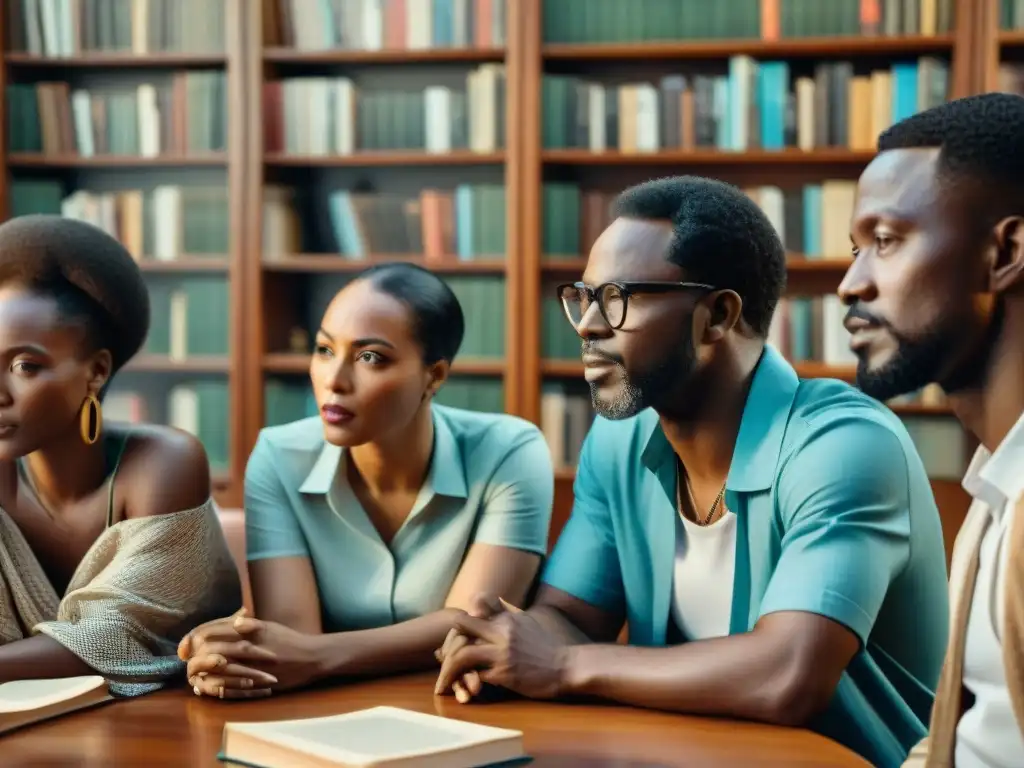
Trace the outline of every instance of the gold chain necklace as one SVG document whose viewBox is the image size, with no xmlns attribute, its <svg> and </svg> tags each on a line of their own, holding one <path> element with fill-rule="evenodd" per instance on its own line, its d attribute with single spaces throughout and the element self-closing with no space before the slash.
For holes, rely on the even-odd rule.
<svg viewBox="0 0 1024 768">
<path fill-rule="evenodd" d="M 712 521 L 718 508 L 722 501 L 726 487 L 724 483 L 706 517 L 700 518 L 696 510 L 696 502 L 686 472 L 678 458 L 676 464 L 677 470 L 677 511 L 680 516 L 684 518 L 682 499 L 682 485 L 685 482 L 690 499 L 694 514 L 694 520 L 698 526 L 705 527 Z"/>
</svg>

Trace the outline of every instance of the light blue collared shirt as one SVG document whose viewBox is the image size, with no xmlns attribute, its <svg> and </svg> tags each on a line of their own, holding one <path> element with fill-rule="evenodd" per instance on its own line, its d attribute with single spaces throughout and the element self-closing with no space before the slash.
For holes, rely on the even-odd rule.
<svg viewBox="0 0 1024 768">
<path fill-rule="evenodd" d="M 346 480 L 346 451 L 325 441 L 319 416 L 263 429 L 248 463 L 245 480 L 247 559 L 254 560 L 288 557 L 309 557 L 314 567 L 325 632 L 373 628 L 408 620 L 442 609 L 469 546 L 478 542 L 546 555 L 553 497 L 553 467 L 549 449 L 539 429 L 523 419 L 501 414 L 487 414 L 433 404 L 434 451 L 428 475 L 411 512 L 388 546 L 383 542 Z"/>
<path fill-rule="evenodd" d="M 801 611 L 824 615 L 846 626 L 857 635 L 863 646 L 843 675 L 829 709 L 813 723 L 814 729 L 844 744 L 881 768 L 900 765 L 912 746 L 925 736 L 948 635 L 949 619 L 946 560 L 940 520 L 926 471 L 902 422 L 884 406 L 842 382 L 824 379 L 800 380 L 790 365 L 769 345 L 758 365 L 744 410 L 727 481 L 726 504 L 738 517 L 730 634 L 749 632 L 761 616 L 778 611 Z M 585 442 L 575 483 L 575 505 L 543 575 L 544 582 L 603 609 L 627 612 L 630 644 L 649 646 L 666 645 L 675 548 L 675 457 L 653 411 L 623 421 L 596 420 Z"/>
</svg>

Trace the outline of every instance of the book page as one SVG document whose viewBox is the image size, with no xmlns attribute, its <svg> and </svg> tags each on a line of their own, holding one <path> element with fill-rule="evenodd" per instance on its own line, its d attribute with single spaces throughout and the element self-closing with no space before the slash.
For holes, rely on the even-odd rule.
<svg viewBox="0 0 1024 768">
<path fill-rule="evenodd" d="M 33 710 L 58 702 L 77 698 L 106 684 L 105 678 L 98 676 L 83 676 L 74 678 L 14 681 L 0 684 L 0 713 L 6 713 Z"/>
<path fill-rule="evenodd" d="M 378 758 L 398 753 L 419 752 L 429 752 L 441 749 L 454 749 L 474 741 L 456 731 L 387 714 L 382 714 L 364 718 L 339 719 L 328 722 L 317 720 L 306 722 L 300 721 L 282 724 L 274 728 L 275 733 L 318 743 L 351 752 Z"/>
</svg>

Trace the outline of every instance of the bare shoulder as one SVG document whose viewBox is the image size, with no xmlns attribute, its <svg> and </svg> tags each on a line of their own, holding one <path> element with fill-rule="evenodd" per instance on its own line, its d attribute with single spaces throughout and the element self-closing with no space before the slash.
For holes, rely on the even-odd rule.
<svg viewBox="0 0 1024 768">
<path fill-rule="evenodd" d="M 118 473 L 117 482 L 120 488 L 127 518 L 147 517 L 172 513 L 199 507 L 209 499 L 211 492 L 211 481 L 208 459 L 202 443 L 191 434 L 166 426 L 146 424 L 117 429 L 128 438 Z"/>
</svg>

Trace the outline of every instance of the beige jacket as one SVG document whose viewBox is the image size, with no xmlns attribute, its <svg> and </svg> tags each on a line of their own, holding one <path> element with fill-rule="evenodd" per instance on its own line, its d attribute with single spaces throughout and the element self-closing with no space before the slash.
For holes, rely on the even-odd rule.
<svg viewBox="0 0 1024 768">
<path fill-rule="evenodd" d="M 962 682 L 966 631 L 978 568 L 978 561 L 981 544 L 992 518 L 986 504 L 973 504 L 956 539 L 950 570 L 950 603 L 952 612 L 949 645 L 937 688 L 931 719 L 929 736 L 913 748 L 903 768 L 953 768 L 956 731 L 963 709 L 963 691 Z M 1008 689 L 1017 724 L 1024 732 L 1024 498 L 1016 506 L 1009 530 L 1008 557 L 1005 574 L 1005 624 L 1003 632 L 1003 659 Z"/>
</svg>

